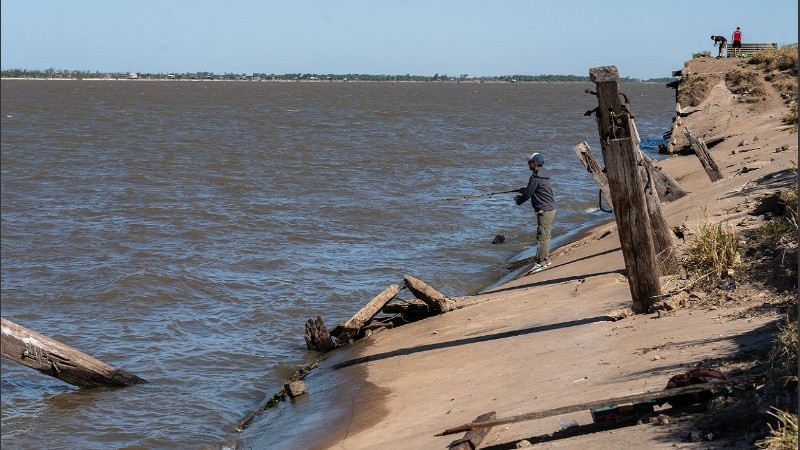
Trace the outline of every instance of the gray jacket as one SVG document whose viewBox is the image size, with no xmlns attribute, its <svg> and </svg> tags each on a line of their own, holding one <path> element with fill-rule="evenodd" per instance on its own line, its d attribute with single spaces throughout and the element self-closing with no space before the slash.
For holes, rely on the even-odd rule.
<svg viewBox="0 0 800 450">
<path fill-rule="evenodd" d="M 521 205 L 530 198 L 532 206 L 537 213 L 545 211 L 555 210 L 556 206 L 549 174 L 544 168 L 540 168 L 532 174 L 526 187 L 519 190 L 521 195 L 518 199 L 517 204 Z"/>
</svg>

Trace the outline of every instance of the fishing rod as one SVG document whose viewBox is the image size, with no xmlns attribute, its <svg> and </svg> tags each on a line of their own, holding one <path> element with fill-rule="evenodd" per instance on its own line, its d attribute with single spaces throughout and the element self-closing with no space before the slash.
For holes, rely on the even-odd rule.
<svg viewBox="0 0 800 450">
<path fill-rule="evenodd" d="M 470 195 L 458 197 L 454 197 L 442 199 L 439 201 L 450 201 L 455 200 L 475 198 L 495 195 L 500 194 L 514 193 L 518 193 L 521 191 L 518 189 L 496 192 L 487 193 Z"/>
</svg>

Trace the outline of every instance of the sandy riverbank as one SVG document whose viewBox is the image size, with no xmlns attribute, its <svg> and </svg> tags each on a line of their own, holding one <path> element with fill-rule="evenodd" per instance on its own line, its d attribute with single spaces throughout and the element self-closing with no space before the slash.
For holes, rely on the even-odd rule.
<svg viewBox="0 0 800 450">
<path fill-rule="evenodd" d="M 670 378 L 699 365 L 716 367 L 733 375 L 752 373 L 757 367 L 757 356 L 748 361 L 742 354 L 761 355 L 769 348 L 781 313 L 774 307 L 797 293 L 777 292 L 768 282 L 775 275 L 757 273 L 747 264 L 733 276 L 736 286 L 683 296 L 683 306 L 666 315 L 640 314 L 612 322 L 609 313 L 632 305 L 615 223 L 604 223 L 553 252 L 553 266 L 542 272 L 518 278 L 488 292 L 462 299 L 463 308 L 374 335 L 334 352 L 305 379 L 312 402 L 316 384 L 329 374 L 356 382 L 342 387 L 342 413 L 331 417 L 318 448 L 345 449 L 442 449 L 464 435 L 434 436 L 446 429 L 471 422 L 484 413 L 495 411 L 498 418 L 662 389 Z M 720 74 L 737 69 L 744 61 L 701 58 L 689 61 L 683 71 L 691 78 L 705 77 L 713 85 L 707 97 L 686 116 L 676 119 L 675 142 L 680 145 L 679 130 L 685 125 L 705 140 L 716 142 L 710 151 L 725 178 L 712 184 L 695 155 L 668 157 L 657 164 L 688 192 L 687 196 L 661 206 L 669 227 L 682 229 L 687 239 L 702 223 L 721 224 L 742 233 L 763 223 L 763 216 L 751 216 L 760 199 L 781 189 L 793 189 L 798 151 L 797 138 L 782 121 L 789 108 L 767 81 L 764 98 L 752 103 L 728 90 Z M 525 439 L 540 448 L 708 448 L 709 442 L 689 443 L 685 438 L 692 425 L 690 418 L 659 427 L 650 423 L 559 439 L 546 439 L 566 422 L 592 423 L 588 410 L 492 428 L 479 448 L 514 448 Z M 716 437 L 731 448 L 752 448 L 751 437 Z M 681 255 L 687 242 L 675 237 L 675 248 Z M 260 447 L 258 438 L 250 445 Z"/>
</svg>

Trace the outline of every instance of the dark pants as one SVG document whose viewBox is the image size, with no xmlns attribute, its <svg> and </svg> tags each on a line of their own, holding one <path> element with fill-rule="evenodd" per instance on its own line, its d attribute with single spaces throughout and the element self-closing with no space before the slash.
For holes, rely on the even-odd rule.
<svg viewBox="0 0 800 450">
<path fill-rule="evenodd" d="M 536 257 L 538 262 L 544 262 L 549 261 L 551 233 L 555 215 L 555 210 L 545 211 L 537 213 L 537 230 L 536 234 L 537 240 L 537 253 Z"/>
</svg>

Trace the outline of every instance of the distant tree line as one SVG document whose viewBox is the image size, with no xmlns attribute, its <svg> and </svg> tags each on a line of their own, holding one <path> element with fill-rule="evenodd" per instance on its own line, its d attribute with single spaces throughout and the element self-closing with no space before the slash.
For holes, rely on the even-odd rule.
<svg viewBox="0 0 800 450">
<path fill-rule="evenodd" d="M 46 78 L 69 79 L 126 79 L 134 77 L 140 79 L 167 80 L 239 80 L 260 81 L 265 80 L 288 81 L 381 81 L 400 82 L 404 81 L 427 82 L 568 82 L 589 82 L 590 78 L 586 76 L 564 75 L 510 75 L 471 77 L 467 74 L 452 76 L 445 74 L 436 74 L 432 76 L 410 75 L 330 74 L 297 73 L 285 74 L 268 74 L 264 73 L 240 74 L 231 73 L 217 74 L 212 72 L 160 73 L 131 73 L 67 70 L 50 68 L 45 70 L 17 69 L 1 70 L 0 75 L 4 78 Z M 621 77 L 620 82 L 649 82 L 668 83 L 677 78 L 663 78 L 641 79 L 626 77 Z"/>
</svg>

